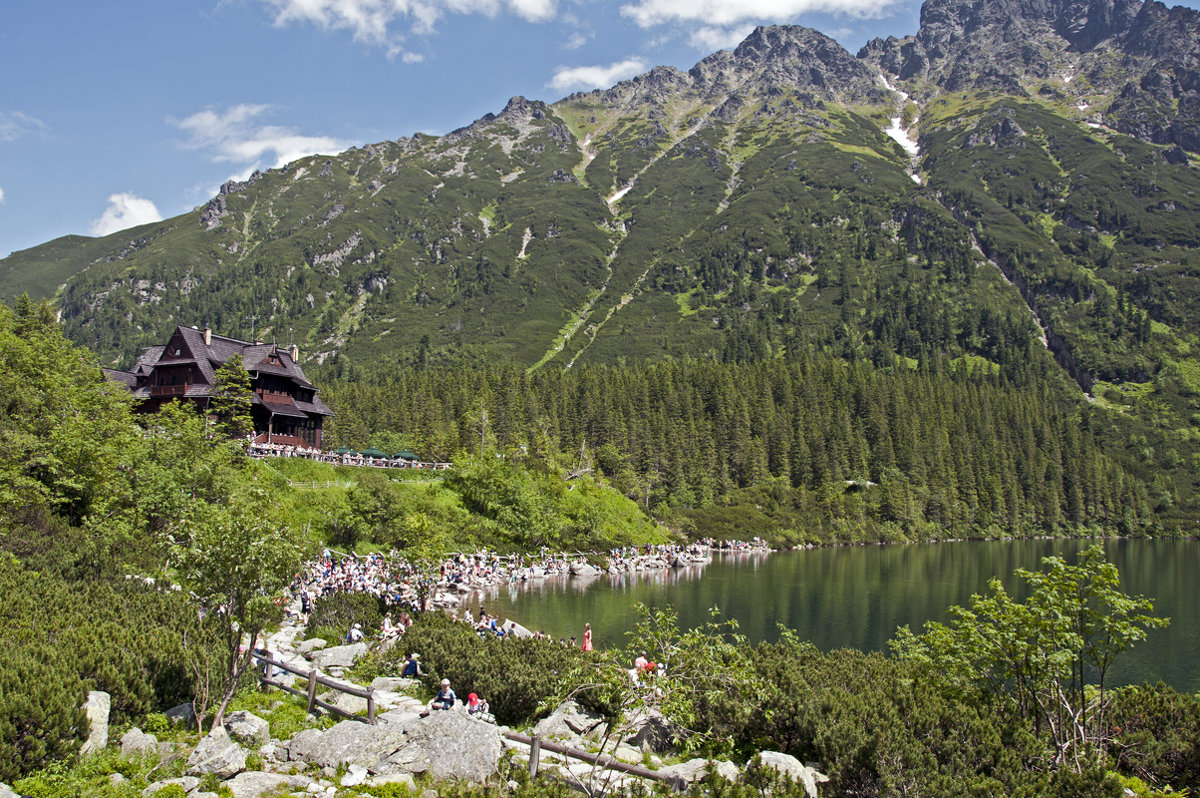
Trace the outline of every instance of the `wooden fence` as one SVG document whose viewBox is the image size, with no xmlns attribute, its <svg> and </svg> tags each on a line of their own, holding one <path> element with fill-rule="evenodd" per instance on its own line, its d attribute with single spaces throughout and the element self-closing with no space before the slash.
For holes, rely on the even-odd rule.
<svg viewBox="0 0 1200 798">
<path fill-rule="evenodd" d="M 506 730 L 503 737 L 530 746 L 529 771 L 531 778 L 537 776 L 541 751 L 545 750 L 595 764 L 601 767 L 645 779 L 664 783 L 681 792 L 687 789 L 688 781 L 681 776 L 664 774 L 639 766 L 626 763 L 610 755 L 597 754 L 573 748 L 542 739 L 538 736 L 530 736 Z"/>
<path fill-rule="evenodd" d="M 270 685 L 307 700 L 307 711 L 311 713 L 315 706 L 319 706 L 338 715 L 351 720 L 357 720 L 371 724 L 375 724 L 376 708 L 373 691 L 346 685 L 323 675 L 315 668 L 305 672 L 283 662 L 254 653 L 253 658 L 262 664 L 286 671 L 307 680 L 307 692 L 291 687 L 269 677 L 265 670 L 259 678 L 263 684 Z M 367 714 L 366 718 L 316 698 L 317 685 L 323 685 L 340 692 L 365 699 L 367 703 Z"/>
<path fill-rule="evenodd" d="M 252 657 L 261 664 L 281 669 L 307 680 L 307 691 L 296 689 L 271 678 L 264 671 L 260 677 L 261 683 L 275 687 L 307 700 L 307 711 L 311 713 L 314 707 L 319 706 L 342 717 L 371 724 L 375 724 L 376 708 L 373 691 L 346 685 L 324 676 L 315 667 L 306 672 L 280 661 L 253 652 Z M 626 763 L 610 755 L 596 754 L 545 740 L 538 736 L 531 736 L 506 730 L 502 733 L 505 738 L 529 746 L 529 771 L 531 778 L 537 777 L 541 751 L 545 750 L 640 778 L 663 783 L 680 792 L 685 791 L 689 783 L 682 776 L 662 774 L 643 767 Z M 358 715 L 316 698 L 317 685 L 323 685 L 344 693 L 366 699 L 367 703 L 367 717 Z"/>
</svg>

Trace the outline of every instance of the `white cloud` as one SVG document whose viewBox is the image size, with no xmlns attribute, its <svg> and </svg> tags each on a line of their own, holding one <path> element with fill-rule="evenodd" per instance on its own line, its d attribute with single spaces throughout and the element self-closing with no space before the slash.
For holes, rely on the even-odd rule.
<svg viewBox="0 0 1200 798">
<path fill-rule="evenodd" d="M 7 142 L 12 141 L 25 134 L 43 132 L 47 129 L 45 123 L 20 111 L 0 112 L 0 141 Z"/>
<path fill-rule="evenodd" d="M 403 62 L 410 64 L 420 63 L 425 60 L 425 56 L 422 54 L 411 52 L 404 52 L 402 57 Z"/>
<path fill-rule="evenodd" d="M 601 65 L 576 67 L 560 67 L 547 85 L 557 90 L 582 89 L 605 89 L 620 81 L 634 76 L 646 70 L 647 66 L 641 59 L 631 58 L 605 66 Z"/>
<path fill-rule="evenodd" d="M 705 52 L 711 52 L 724 49 L 733 49 L 745 39 L 754 29 L 753 24 L 744 26 L 727 28 L 711 27 L 702 27 L 692 32 L 689 39 L 690 43 L 695 47 Z"/>
<path fill-rule="evenodd" d="M 563 46 L 566 50 L 574 50 L 580 48 L 592 38 L 592 33 L 584 34 L 580 32 L 576 32 L 571 34 Z"/>
<path fill-rule="evenodd" d="M 445 14 L 482 14 L 492 18 L 503 12 L 512 13 L 529 21 L 538 22 L 552 19 L 557 13 L 557 0 L 260 0 L 274 11 L 276 25 L 282 26 L 293 23 L 308 23 L 325 30 L 348 30 L 356 41 L 387 47 L 391 56 L 401 51 L 395 43 L 403 38 L 392 30 L 392 24 L 407 24 L 416 33 L 428 33 Z"/>
<path fill-rule="evenodd" d="M 101 217 L 91 222 L 89 231 L 96 236 L 102 236 L 131 227 L 161 220 L 162 216 L 152 201 L 137 196 L 131 193 L 112 194 L 108 199 L 108 205 Z"/>
<path fill-rule="evenodd" d="M 4 204 L 4 193 L 2 188 L 0 188 L 0 204 Z"/>
<path fill-rule="evenodd" d="M 750 20 L 786 22 L 801 14 L 815 12 L 840 13 L 858 17 L 878 16 L 897 0 L 639 0 L 621 7 L 621 13 L 634 19 L 637 24 L 644 28 L 667 22 L 698 22 L 709 26 L 726 27 Z"/>
<path fill-rule="evenodd" d="M 301 135 L 291 128 L 261 124 L 260 118 L 271 109 L 268 105 L 240 104 L 221 111 L 206 109 L 185 118 L 167 120 L 189 135 L 186 148 L 207 151 L 213 161 L 242 164 L 246 175 L 264 166 L 280 167 L 301 157 L 318 153 L 331 154 L 340 152 L 348 147 L 348 143 L 330 137 Z"/>
</svg>

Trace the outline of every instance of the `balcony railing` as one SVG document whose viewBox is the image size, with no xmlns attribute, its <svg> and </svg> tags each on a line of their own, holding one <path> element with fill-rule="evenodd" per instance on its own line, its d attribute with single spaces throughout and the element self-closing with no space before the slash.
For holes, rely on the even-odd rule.
<svg viewBox="0 0 1200 798">
<path fill-rule="evenodd" d="M 179 384 L 175 385 L 154 385 L 150 387 L 150 395 L 153 397 L 163 397 L 182 396 L 186 393 L 190 386 L 189 384 Z"/>
</svg>

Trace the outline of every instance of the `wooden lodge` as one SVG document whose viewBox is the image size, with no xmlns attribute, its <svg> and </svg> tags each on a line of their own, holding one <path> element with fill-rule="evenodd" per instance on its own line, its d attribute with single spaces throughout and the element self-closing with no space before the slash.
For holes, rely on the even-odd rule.
<svg viewBox="0 0 1200 798">
<path fill-rule="evenodd" d="M 138 409 L 144 412 L 155 412 L 164 404 L 174 400 L 189 401 L 207 409 L 215 383 L 215 371 L 235 355 L 241 355 L 253 393 L 251 412 L 257 442 L 322 449 L 322 423 L 334 413 L 320 400 L 317 388 L 307 380 L 298 362 L 299 348 L 282 349 L 274 344 L 254 343 L 212 334 L 212 330 L 178 326 L 166 344 L 147 348 L 130 371 L 104 370 L 107 378 L 126 385 L 140 401 Z"/>
</svg>

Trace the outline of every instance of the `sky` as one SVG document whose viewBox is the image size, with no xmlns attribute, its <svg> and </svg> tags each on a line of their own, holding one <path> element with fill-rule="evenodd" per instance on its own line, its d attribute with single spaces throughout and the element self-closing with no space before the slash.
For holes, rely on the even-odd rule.
<svg viewBox="0 0 1200 798">
<path fill-rule="evenodd" d="M 222 183 L 314 153 L 331 154 L 360 145 L 422 133 L 443 134 L 502 109 L 512 95 L 553 102 L 573 92 L 603 88 L 662 64 L 687 69 L 716 49 L 731 49 L 758 24 L 802 24 L 829 34 L 854 54 L 871 37 L 915 34 L 920 13 L 917 0 L 384 0 L 35 0 L 0 0 L 0 233 L 0 257 L 69 234 L 102 235 L 188 211 L 209 201 Z"/>
</svg>

